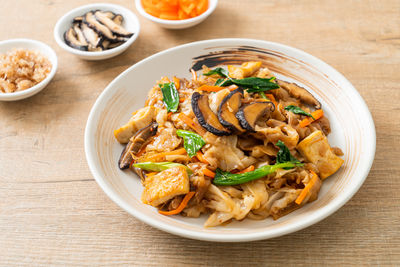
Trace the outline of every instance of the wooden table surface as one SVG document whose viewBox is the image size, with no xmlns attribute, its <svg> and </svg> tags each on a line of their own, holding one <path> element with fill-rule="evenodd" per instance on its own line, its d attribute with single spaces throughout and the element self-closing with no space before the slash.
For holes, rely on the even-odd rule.
<svg viewBox="0 0 400 267">
<path fill-rule="evenodd" d="M 53 28 L 58 18 L 71 9 L 95 1 L 27 0 L 0 0 L 0 40 L 21 37 L 36 39 L 45 42 L 54 48 L 59 58 L 59 69 L 54 79 L 44 91 L 26 100 L 0 104 L 0 266 L 77 265 L 95 266 L 99 265 L 210 266 L 224 265 L 233 266 L 285 265 L 322 266 L 365 266 L 400 265 L 400 148 L 400 1 L 322 0 L 220 0 L 216 11 L 203 23 L 190 29 L 174 31 L 163 29 L 140 17 L 142 31 L 137 41 L 123 54 L 115 58 L 99 62 L 82 61 L 58 47 L 53 38 Z M 275 41 L 301 49 L 320 58 L 344 74 L 360 92 L 371 110 L 377 129 L 377 147 L 375 160 L 368 178 L 357 194 L 341 209 L 323 221 L 299 232 L 270 240 L 231 244 L 203 242 L 181 238 L 155 229 L 134 218 L 114 204 L 101 190 L 90 173 L 84 155 L 84 130 L 89 111 L 98 96 L 109 82 L 131 65 L 155 53 L 170 47 L 193 41 L 224 37 L 241 37 Z M 123 5 L 136 12 L 133 0 L 107 1 Z"/>
</svg>

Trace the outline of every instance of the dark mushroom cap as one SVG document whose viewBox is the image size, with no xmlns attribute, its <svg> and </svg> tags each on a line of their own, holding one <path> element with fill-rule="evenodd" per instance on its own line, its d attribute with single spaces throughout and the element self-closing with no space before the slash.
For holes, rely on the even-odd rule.
<svg viewBox="0 0 400 267">
<path fill-rule="evenodd" d="M 238 120 L 235 115 L 238 111 L 241 105 L 241 102 L 243 98 L 243 88 L 239 88 L 229 93 L 222 101 L 218 109 L 218 118 L 221 124 L 226 127 L 232 131 L 237 131 L 242 132 L 246 131 L 241 126 Z"/>
<path fill-rule="evenodd" d="M 241 125 L 243 128 L 252 132 L 255 132 L 255 126 L 258 119 L 265 115 L 268 111 L 272 111 L 276 108 L 275 107 L 273 103 L 268 101 L 263 101 L 265 102 L 255 102 L 244 106 L 240 108 L 240 110 L 236 113 L 236 117 L 239 121 Z"/>
<path fill-rule="evenodd" d="M 200 125 L 208 131 L 218 136 L 229 135 L 232 133 L 222 125 L 219 121 L 217 115 L 213 112 L 209 106 L 208 101 L 208 96 L 196 92 L 192 94 L 192 98 L 191 102 L 193 111 Z"/>
</svg>

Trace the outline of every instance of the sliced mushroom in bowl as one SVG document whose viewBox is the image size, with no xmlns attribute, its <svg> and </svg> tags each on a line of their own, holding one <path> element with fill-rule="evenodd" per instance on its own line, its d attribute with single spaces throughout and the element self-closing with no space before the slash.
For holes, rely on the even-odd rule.
<svg viewBox="0 0 400 267">
<path fill-rule="evenodd" d="M 125 28 L 121 26 L 123 20 L 123 16 L 119 14 L 115 14 L 110 11 L 103 11 L 97 10 L 95 11 L 90 11 L 81 16 L 75 17 L 73 20 L 73 25 L 65 32 L 64 37 L 65 42 L 70 46 L 77 49 L 85 51 L 101 51 L 114 48 L 126 42 L 134 33 L 127 31 Z"/>
<path fill-rule="evenodd" d="M 54 35 L 57 42 L 60 46 L 69 52 L 78 56 L 84 59 L 93 60 L 99 60 L 109 58 L 118 55 L 124 51 L 135 41 L 139 34 L 140 30 L 139 22 L 136 16 L 129 10 L 121 6 L 110 4 L 93 4 L 77 8 L 64 15 L 57 23 L 54 30 Z"/>
</svg>

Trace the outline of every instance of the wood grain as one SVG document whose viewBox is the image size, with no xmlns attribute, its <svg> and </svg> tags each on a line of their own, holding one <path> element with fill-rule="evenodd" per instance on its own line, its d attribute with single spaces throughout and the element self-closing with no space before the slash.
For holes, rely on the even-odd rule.
<svg viewBox="0 0 400 267">
<path fill-rule="evenodd" d="M 53 38 L 53 28 L 58 18 L 74 7 L 96 1 L 26 0 L 12 1 L 0 0 L 0 40 L 22 37 L 44 41 L 55 49 L 59 57 L 59 69 L 53 81 L 45 90 L 30 99 L 9 103 L 0 103 L 0 266 L 69 266 L 73 265 L 92 266 L 110 265 L 155 266 L 258 266 L 262 265 L 283 266 L 395 266 L 400 264 L 400 161 L 400 107 L 400 1 L 319 0 L 221 0 L 215 13 L 200 25 L 190 29 L 175 31 L 162 29 L 141 17 L 142 31 L 136 43 L 126 52 L 118 57 L 100 62 L 88 62 L 80 60 L 59 48 Z M 344 74 L 360 92 L 371 110 L 377 129 L 377 148 L 375 162 L 365 183 L 357 194 L 338 212 L 319 223 L 299 232 L 270 240 L 237 244 L 222 244 L 188 240 L 159 231 L 140 222 L 116 206 L 101 190 L 91 176 L 84 157 L 83 132 L 89 111 L 97 97 L 109 82 L 129 66 L 154 53 L 173 46 L 199 40 L 224 37 L 241 37 L 268 40 L 294 46 L 320 58 Z M 133 0 L 108 1 L 121 4 L 135 11 Z"/>
</svg>

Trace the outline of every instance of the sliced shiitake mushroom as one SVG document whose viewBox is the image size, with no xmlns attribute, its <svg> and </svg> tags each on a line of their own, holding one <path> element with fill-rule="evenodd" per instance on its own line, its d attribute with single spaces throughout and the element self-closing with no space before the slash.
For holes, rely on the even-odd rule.
<svg viewBox="0 0 400 267">
<path fill-rule="evenodd" d="M 117 36 L 115 36 L 111 30 L 106 26 L 99 22 L 93 12 L 90 11 L 85 14 L 83 18 L 83 22 L 98 33 L 106 38 L 111 41 L 113 41 L 115 40 Z"/>
<path fill-rule="evenodd" d="M 243 89 L 239 88 L 229 93 L 222 101 L 218 109 L 218 118 L 221 124 L 232 131 L 237 131 L 242 132 L 246 131 L 241 126 L 238 120 L 235 115 L 238 111 L 241 105 L 241 102 L 243 98 Z"/>
<path fill-rule="evenodd" d="M 210 132 L 218 136 L 229 135 L 231 134 L 229 130 L 224 127 L 219 121 L 217 115 L 213 112 L 209 106 L 208 101 L 208 96 L 197 92 L 194 92 L 191 99 L 192 109 L 195 115 L 201 126 Z"/>
<path fill-rule="evenodd" d="M 100 12 L 101 12 L 106 16 L 111 19 L 112 19 L 117 15 L 111 11 L 102 11 L 96 10 L 95 12 L 99 11 Z"/>
<path fill-rule="evenodd" d="M 82 23 L 83 19 L 83 16 L 77 16 L 79 17 L 75 17 L 73 20 L 73 23 Z"/>
<path fill-rule="evenodd" d="M 126 30 L 120 25 L 116 23 L 104 13 L 100 11 L 96 11 L 94 14 L 96 19 L 101 23 L 107 27 L 108 27 L 110 31 L 114 34 L 118 36 L 125 37 L 129 38 L 130 37 L 134 34 Z"/>
<path fill-rule="evenodd" d="M 316 109 L 320 109 L 321 107 L 321 103 L 309 92 L 305 89 L 306 88 L 301 87 L 295 83 L 291 83 L 280 80 L 277 80 L 279 86 L 285 90 L 292 96 L 303 101 L 308 104 L 313 105 Z"/>
<path fill-rule="evenodd" d="M 101 44 L 102 49 L 105 50 L 109 49 L 109 48 L 111 44 L 112 43 L 108 40 L 103 40 L 103 42 Z"/>
<path fill-rule="evenodd" d="M 112 18 L 113 22 L 117 24 L 118 25 L 122 25 L 123 20 L 123 16 L 119 14 L 116 15 Z"/>
<path fill-rule="evenodd" d="M 72 27 L 64 33 L 65 42 L 72 47 L 75 48 L 86 51 L 101 51 L 114 48 L 121 45 L 129 39 L 134 33 L 129 32 L 122 27 L 123 17 L 122 15 L 113 13 L 112 11 L 106 11 L 94 10 L 88 12 L 83 15 L 74 18 Z"/>
<path fill-rule="evenodd" d="M 118 165 L 120 169 L 124 169 L 128 168 L 133 159 L 132 157 L 132 153 L 134 154 L 138 153 L 145 143 L 153 136 L 157 133 L 158 124 L 156 122 L 152 122 L 151 124 L 137 131 L 134 136 L 130 138 L 130 140 L 122 152 L 120 158 L 118 162 Z"/>
<path fill-rule="evenodd" d="M 78 41 L 82 43 L 87 45 L 87 41 L 80 27 L 80 24 L 78 23 L 74 23 L 73 26 L 73 28 L 77 37 Z"/>
<path fill-rule="evenodd" d="M 84 43 L 83 41 L 78 39 L 79 38 L 76 33 L 74 29 L 71 26 L 64 34 L 64 39 L 67 44 L 72 47 L 76 49 L 84 51 L 88 51 L 88 45 L 86 41 Z"/>
<path fill-rule="evenodd" d="M 84 36 L 89 44 L 89 51 L 93 51 L 97 49 L 96 48 L 100 47 L 101 43 L 102 43 L 102 39 L 98 33 L 91 28 L 86 24 L 81 24 L 81 29 Z"/>
<path fill-rule="evenodd" d="M 255 102 L 242 107 L 240 109 L 236 114 L 236 117 L 239 121 L 241 126 L 245 129 L 250 131 L 255 132 L 255 127 L 257 120 L 263 116 L 269 111 L 273 111 L 275 108 L 274 103 L 267 101 L 263 102 Z"/>
</svg>

